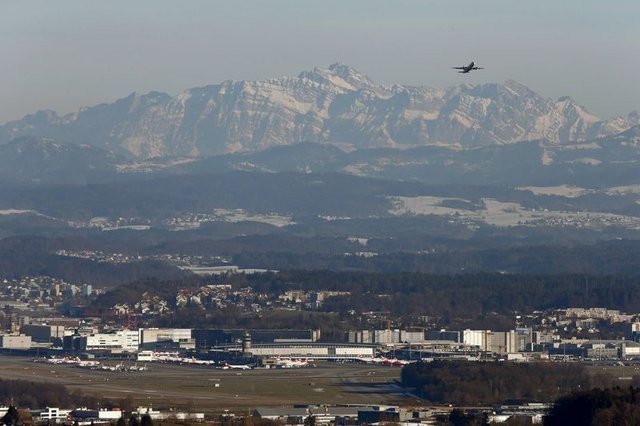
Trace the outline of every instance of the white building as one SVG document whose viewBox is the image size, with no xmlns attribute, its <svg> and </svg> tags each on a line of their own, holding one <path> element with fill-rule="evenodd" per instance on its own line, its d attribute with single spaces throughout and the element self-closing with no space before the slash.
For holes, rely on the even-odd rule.
<svg viewBox="0 0 640 426">
<path fill-rule="evenodd" d="M 163 342 L 164 341 L 178 342 L 191 340 L 192 336 L 191 329 L 171 329 L 149 328 L 141 328 L 139 331 L 140 335 L 139 340 L 140 345 L 151 343 Z"/>
<path fill-rule="evenodd" d="M 298 344 L 291 343 L 287 344 L 263 344 L 251 346 L 251 355 L 259 357 L 295 357 L 325 359 L 351 359 L 361 357 L 373 357 L 376 349 L 372 346 L 368 346 L 349 344 L 322 344 L 318 343 Z"/>
<path fill-rule="evenodd" d="M 98 419 L 103 420 L 117 420 L 123 417 L 123 412 L 119 409 L 115 408 L 117 409 L 100 409 L 98 412 Z"/>
<path fill-rule="evenodd" d="M 142 362 L 150 362 L 155 361 L 154 354 L 154 352 L 150 350 L 144 350 L 146 351 L 142 351 L 138 352 L 137 357 L 137 361 Z"/>
<path fill-rule="evenodd" d="M 620 350 L 622 358 L 636 358 L 636 359 L 640 358 L 640 343 L 632 341 L 622 341 L 620 344 L 621 350 Z"/>
<path fill-rule="evenodd" d="M 92 285 L 90 284 L 83 284 L 81 294 L 86 297 L 91 296 L 92 292 L 93 292 Z"/>
<path fill-rule="evenodd" d="M 109 350 L 113 352 L 137 352 L 139 345 L 139 332 L 136 330 L 121 330 L 114 333 L 100 333 L 88 335 L 86 338 L 86 350 Z"/>
<path fill-rule="evenodd" d="M 46 407 L 45 409 L 39 410 L 31 410 L 31 414 L 34 419 L 42 421 L 53 420 L 53 424 L 57 420 L 66 420 L 68 415 L 72 410 L 70 409 L 62 409 L 55 407 Z"/>
<path fill-rule="evenodd" d="M 481 350 L 486 351 L 489 346 L 489 341 L 491 330 L 477 330 L 465 329 L 462 333 L 462 343 L 466 345 L 478 347 Z"/>
<path fill-rule="evenodd" d="M 30 336 L 27 336 L 23 334 L 4 334 L 0 336 L 0 348 L 7 349 L 30 349 L 32 341 Z"/>
<path fill-rule="evenodd" d="M 179 420 L 204 421 L 204 413 L 176 412 L 178 411 L 164 411 L 154 410 L 153 408 L 140 406 L 133 413 L 137 414 L 138 416 L 149 415 L 150 418 L 154 420 L 161 420 L 172 419 Z"/>
</svg>

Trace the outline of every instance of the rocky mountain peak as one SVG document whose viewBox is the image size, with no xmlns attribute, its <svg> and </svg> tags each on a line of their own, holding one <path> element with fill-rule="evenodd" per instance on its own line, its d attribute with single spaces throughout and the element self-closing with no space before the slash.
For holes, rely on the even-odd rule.
<svg viewBox="0 0 640 426">
<path fill-rule="evenodd" d="M 336 75 L 340 77 L 345 81 L 357 87 L 372 87 L 376 84 L 367 76 L 361 73 L 356 69 L 341 63 L 334 63 L 329 66 L 328 70 L 332 72 Z"/>
<path fill-rule="evenodd" d="M 374 82 L 370 78 L 353 68 L 341 63 L 335 63 L 326 68 L 320 68 L 316 67 L 313 71 L 305 71 L 299 74 L 298 78 L 308 79 L 325 84 L 334 85 L 346 91 L 353 91 L 365 88 L 372 88 L 376 86 Z"/>
<path fill-rule="evenodd" d="M 586 108 L 578 104 L 570 97 L 566 96 L 559 98 L 555 104 L 555 108 L 566 116 L 568 116 L 572 118 L 579 119 L 586 123 L 596 123 L 601 120 L 594 115 L 588 112 Z"/>
</svg>

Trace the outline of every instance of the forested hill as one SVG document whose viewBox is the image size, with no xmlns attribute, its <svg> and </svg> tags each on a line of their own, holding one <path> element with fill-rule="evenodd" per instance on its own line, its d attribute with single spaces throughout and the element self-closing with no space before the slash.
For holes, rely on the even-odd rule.
<svg viewBox="0 0 640 426">
<path fill-rule="evenodd" d="M 480 318 L 489 315 L 500 315 L 511 319 L 514 311 L 525 312 L 558 308 L 595 306 L 621 310 L 629 313 L 640 312 L 640 275 L 628 276 L 598 276 L 579 274 L 545 275 L 490 274 L 440 275 L 409 273 L 382 274 L 378 273 L 316 271 L 285 271 L 244 276 L 218 277 L 219 282 L 232 283 L 236 289 L 249 286 L 257 293 L 269 295 L 274 298 L 288 290 L 328 290 L 349 292 L 349 295 L 327 298 L 319 310 L 329 313 L 384 311 L 395 317 L 427 315 L 441 318 L 447 322 L 456 318 Z M 147 280 L 116 288 L 96 301 L 93 308 L 105 310 L 116 304 L 138 300 L 145 293 L 173 300 L 167 292 L 171 289 L 194 288 L 214 282 L 212 278 L 191 277 L 186 279 L 169 281 Z"/>
<path fill-rule="evenodd" d="M 428 253 L 413 253 L 400 251 L 372 256 L 348 256 L 324 253 L 308 254 L 313 251 L 310 245 L 305 246 L 303 241 L 296 240 L 301 250 L 294 252 L 285 250 L 289 242 L 285 237 L 280 239 L 280 248 L 275 247 L 271 250 L 252 250 L 251 242 L 259 241 L 264 249 L 263 237 L 234 239 L 232 246 L 235 250 L 228 253 L 239 266 L 281 270 L 294 269 L 328 269 L 342 271 L 352 270 L 389 273 L 402 272 L 413 272 L 437 274 L 459 274 L 489 272 L 524 274 L 552 274 L 581 273 L 599 275 L 632 275 L 637 273 L 637 266 L 640 259 L 640 240 L 621 240 L 603 241 L 591 244 L 563 244 L 557 241 L 546 244 L 536 239 L 537 245 L 509 247 L 500 237 L 489 241 L 480 238 L 464 242 L 441 239 L 443 244 L 433 243 L 434 247 L 443 247 L 443 251 Z M 201 251 L 224 249 L 225 243 L 202 240 L 197 242 Z M 369 242 L 368 246 L 372 251 L 376 245 L 376 240 Z M 548 235 L 550 240 L 559 236 Z"/>
<path fill-rule="evenodd" d="M 4 279 L 14 279 L 23 277 L 44 275 L 62 279 L 72 283 L 87 283 L 98 286 L 110 287 L 145 278 L 157 278 L 168 279 L 184 277 L 188 274 L 165 262 L 154 260 L 148 260 L 126 263 L 119 263 L 97 262 L 82 258 L 61 256 L 56 254 L 57 250 L 68 247 L 69 240 L 63 239 L 52 239 L 37 237 L 14 237 L 0 240 L 0 277 Z"/>
<path fill-rule="evenodd" d="M 428 311 L 438 315 L 448 314 L 453 316 L 470 317 L 491 312 L 505 313 L 577 306 L 596 306 L 622 310 L 626 312 L 640 312 L 640 275 L 618 276 L 597 276 L 581 274 L 568 274 L 538 275 L 487 273 L 451 275 L 441 275 L 410 273 L 389 274 L 321 271 L 286 271 L 278 273 L 248 276 L 249 283 L 257 292 L 264 291 L 276 293 L 292 289 L 350 291 L 351 297 L 329 299 L 325 304 L 325 309 L 340 311 L 349 307 L 357 311 L 369 311 L 386 310 L 396 314 L 417 313 Z M 386 297 L 372 297 L 376 295 L 386 295 Z"/>
<path fill-rule="evenodd" d="M 0 239 L 0 278 L 18 278 L 24 276 L 46 275 L 74 282 L 84 282 L 99 286 L 122 284 L 145 278 L 176 279 L 185 276 L 185 272 L 165 262 L 150 260 L 118 264 L 112 264 L 56 255 L 59 250 L 80 251 L 85 250 L 132 255 L 141 254 L 148 259 L 167 253 L 181 253 L 191 256 L 225 257 L 240 268 L 256 268 L 285 271 L 290 270 L 331 270 L 339 272 L 357 271 L 370 274 L 379 273 L 394 275 L 406 273 L 444 275 L 457 275 L 486 273 L 513 276 L 585 274 L 596 276 L 635 276 L 640 258 L 640 240 L 616 240 L 587 244 L 553 244 L 511 247 L 513 241 L 498 238 L 484 244 L 482 240 L 455 241 L 434 237 L 431 245 L 438 248 L 429 253 L 401 252 L 402 244 L 407 248 L 411 242 L 410 237 L 392 239 L 395 251 L 378 253 L 372 256 L 358 255 L 353 250 L 363 250 L 344 238 L 333 238 L 314 235 L 289 235 L 281 233 L 273 236 L 251 235 L 225 238 L 203 237 L 188 233 L 182 234 L 159 231 L 140 232 L 123 230 L 119 232 L 88 231 L 84 234 L 49 237 L 19 236 Z M 366 249 L 374 251 L 379 248 L 377 240 L 369 240 Z M 221 226 L 210 230 L 222 235 L 225 229 Z M 420 240 L 420 235 L 416 234 L 415 241 Z M 417 223 L 414 230 L 420 231 Z"/>
</svg>

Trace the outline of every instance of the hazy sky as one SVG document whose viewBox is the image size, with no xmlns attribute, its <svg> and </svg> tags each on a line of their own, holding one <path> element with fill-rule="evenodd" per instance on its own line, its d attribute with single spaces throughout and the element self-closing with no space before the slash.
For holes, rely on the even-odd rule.
<svg viewBox="0 0 640 426">
<path fill-rule="evenodd" d="M 163 91 L 173 95 L 192 87 L 213 84 L 229 79 L 263 79 L 282 76 L 296 76 L 301 71 L 341 62 L 351 66 L 378 82 L 443 87 L 465 82 L 473 83 L 519 81 L 545 97 L 571 96 L 591 112 L 604 118 L 640 109 L 640 2 L 636 0 L 540 0 L 534 1 L 512 0 L 201 0 L 178 1 L 150 0 L 69 0 L 0 0 L 0 124 L 40 109 L 52 109 L 60 113 L 121 98 L 132 92 Z M 464 65 L 473 59 L 486 69 L 462 76 L 449 67 Z"/>
</svg>

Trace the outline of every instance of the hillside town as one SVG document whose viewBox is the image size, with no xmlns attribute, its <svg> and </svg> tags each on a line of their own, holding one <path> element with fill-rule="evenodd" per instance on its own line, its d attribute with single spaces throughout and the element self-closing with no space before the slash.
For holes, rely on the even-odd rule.
<svg viewBox="0 0 640 426">
<path fill-rule="evenodd" d="M 203 309 L 220 309 L 231 306 L 247 313 L 260 313 L 272 310 L 312 311 L 322 306 L 327 300 L 346 296 L 350 292 L 289 290 L 279 294 L 256 293 L 249 287 L 235 289 L 229 284 L 214 284 L 193 288 L 180 288 L 169 300 L 147 291 L 137 302 L 115 304 L 102 316 L 82 316 L 82 306 L 105 291 L 87 284 L 74 284 L 48 277 L 28 277 L 18 280 L 5 280 L 1 296 L 3 333 L 0 337 L 0 347 L 4 350 L 34 350 L 76 354 L 81 352 L 126 353 L 134 354 L 142 350 L 155 350 L 203 353 L 214 350 L 255 360 L 276 356 L 321 358 L 335 360 L 377 359 L 381 353 L 408 360 L 427 360 L 444 358 L 476 360 L 497 359 L 524 361 L 547 359 L 571 359 L 584 361 L 640 359 L 640 318 L 638 314 L 596 307 L 572 307 L 514 314 L 512 328 L 498 330 L 469 328 L 454 330 L 440 327 L 427 316 L 422 318 L 423 324 L 399 327 L 399 318 L 390 318 L 388 312 L 347 312 L 359 317 L 366 328 L 346 330 L 341 340 L 327 341 L 321 329 L 269 329 L 267 325 L 260 329 L 206 328 L 160 328 L 145 324 L 182 308 L 197 306 Z"/>
</svg>

